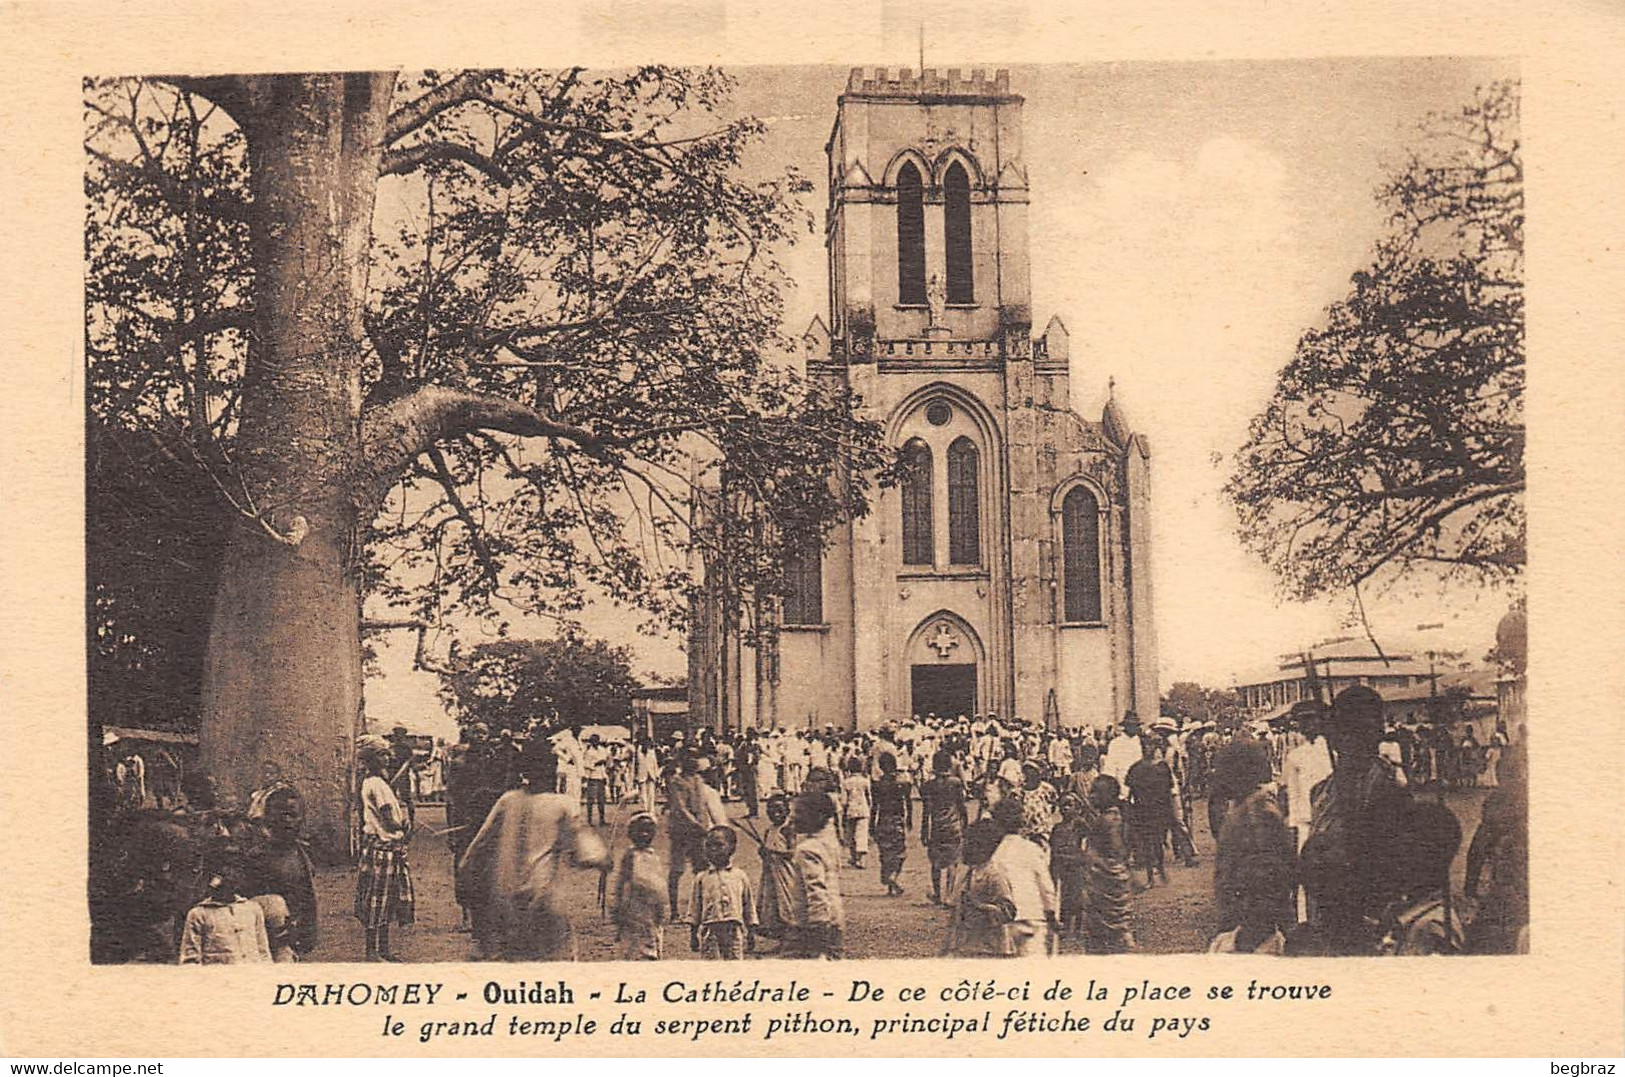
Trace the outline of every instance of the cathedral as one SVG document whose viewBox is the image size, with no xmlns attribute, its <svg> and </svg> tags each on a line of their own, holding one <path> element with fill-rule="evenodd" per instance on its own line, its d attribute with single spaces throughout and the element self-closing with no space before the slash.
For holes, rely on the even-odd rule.
<svg viewBox="0 0 1625 1077">
<path fill-rule="evenodd" d="M 1071 410 L 1069 336 L 1058 315 L 1033 336 L 1028 251 L 1029 186 L 1019 97 L 1005 73 L 856 71 L 839 99 L 828 145 L 828 321 L 816 318 L 801 339 L 808 377 L 850 387 L 899 453 L 901 482 L 875 497 L 870 515 L 841 527 L 821 553 L 793 564 L 774 639 L 755 648 L 723 629 L 704 599 L 697 604 L 689 644 L 691 716 L 716 728 L 867 728 L 912 715 L 1011 714 L 1052 728 L 1105 727 L 1129 711 L 1158 714 L 1158 667 L 1151 601 L 1148 447 L 1109 398 L 1098 423 Z"/>
</svg>

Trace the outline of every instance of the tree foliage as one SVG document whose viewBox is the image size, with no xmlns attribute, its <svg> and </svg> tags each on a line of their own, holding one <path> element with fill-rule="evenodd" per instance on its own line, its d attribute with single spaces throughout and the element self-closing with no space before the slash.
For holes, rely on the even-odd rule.
<svg viewBox="0 0 1625 1077">
<path fill-rule="evenodd" d="M 1204 721 L 1213 721 L 1228 729 L 1242 710 L 1242 701 L 1233 690 L 1208 688 L 1196 682 L 1181 681 L 1173 683 L 1163 695 L 1160 710 L 1162 714 L 1179 719 L 1181 726 Z"/>
<path fill-rule="evenodd" d="M 1323 324 L 1303 334 L 1264 411 L 1255 418 L 1226 488 L 1238 510 L 1242 540 L 1274 570 L 1289 593 L 1304 598 L 1432 567 L 1451 574 L 1505 581 L 1516 576 L 1525 560 L 1524 463 L 1523 195 L 1516 82 L 1486 86 L 1456 114 L 1430 116 L 1417 144 L 1377 193 L 1388 219 L 1369 266 L 1353 275 L 1350 294 L 1328 307 Z"/>
<path fill-rule="evenodd" d="M 522 735 L 532 721 L 556 715 L 567 725 L 624 724 L 630 711 L 632 690 L 637 686 L 628 649 L 574 635 L 549 639 L 515 639 L 481 643 L 456 660 L 455 671 L 442 674 L 441 694 L 461 723 L 483 722 L 493 731 L 506 729 Z"/>
<path fill-rule="evenodd" d="M 87 674 L 90 715 L 105 723 L 164 729 L 195 727 L 211 608 L 227 521 L 213 492 L 198 485 L 189 463 L 167 458 L 127 434 L 91 424 L 87 436 L 86 545 L 91 572 L 87 597 L 90 640 Z"/>
<path fill-rule="evenodd" d="M 599 594 L 640 607 L 668 626 L 681 625 L 697 547 L 727 564 L 746 590 L 770 594 L 781 588 L 782 548 L 862 511 L 887 462 L 878 427 L 855 418 L 852 398 L 815 387 L 778 363 L 784 274 L 774 252 L 811 226 L 799 200 L 811 187 L 794 169 L 751 179 L 743 160 L 764 129 L 755 119 L 721 119 L 733 83 L 719 71 L 648 67 L 625 73 L 438 71 L 382 83 L 392 96 L 378 172 L 366 306 L 351 355 L 330 360 L 361 365 L 359 451 L 316 462 L 304 481 L 352 489 L 363 525 L 353 559 L 366 593 L 430 619 L 459 608 L 490 616 L 510 607 L 568 618 Z M 87 81 L 87 381 L 90 413 L 127 455 L 191 473 L 230 524 L 281 542 L 298 541 L 276 511 L 301 493 L 259 484 L 239 439 L 246 398 L 253 399 L 255 245 L 246 116 L 272 116 L 287 77 Z M 722 526 L 692 529 L 694 486 L 714 485 L 718 460 L 751 496 L 724 502 Z M 126 570 L 92 551 L 93 580 Z"/>
</svg>

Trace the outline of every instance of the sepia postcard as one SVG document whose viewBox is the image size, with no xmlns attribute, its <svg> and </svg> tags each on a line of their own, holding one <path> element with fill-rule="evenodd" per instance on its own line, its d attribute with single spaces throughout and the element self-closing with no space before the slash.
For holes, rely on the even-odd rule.
<svg viewBox="0 0 1625 1077">
<path fill-rule="evenodd" d="M 1623 617 L 1619 230 L 1625 18 L 1590 5 L 1150 7 L 1132 17 L 1093 5 L 833 5 L 809 21 L 700 1 L 566 6 L 9 7 L 6 478 L 17 514 L 6 540 L 5 967 L 0 1048 L 13 1057 L 352 1056 L 1618 1056 L 1624 1048 L 1617 664 Z"/>
</svg>

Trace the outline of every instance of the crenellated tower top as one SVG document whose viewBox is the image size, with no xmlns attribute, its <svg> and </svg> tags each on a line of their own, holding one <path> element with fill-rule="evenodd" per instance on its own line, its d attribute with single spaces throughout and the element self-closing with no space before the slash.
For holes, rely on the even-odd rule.
<svg viewBox="0 0 1625 1077">
<path fill-rule="evenodd" d="M 919 72 L 907 68 L 897 69 L 883 68 L 868 69 L 860 67 L 851 69 L 846 95 L 870 98 L 906 98 L 914 100 L 925 98 L 975 98 L 1002 103 L 1019 103 L 1020 96 L 1011 93 L 1009 70 L 997 69 L 990 78 L 983 69 L 975 68 L 966 77 L 958 68 L 949 68 L 944 75 L 932 67 Z"/>
</svg>

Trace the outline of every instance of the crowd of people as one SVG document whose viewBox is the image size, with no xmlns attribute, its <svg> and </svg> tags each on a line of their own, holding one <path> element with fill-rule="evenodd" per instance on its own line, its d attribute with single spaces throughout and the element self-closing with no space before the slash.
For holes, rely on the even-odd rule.
<svg viewBox="0 0 1625 1077">
<path fill-rule="evenodd" d="M 314 866 L 302 838 L 306 810 L 298 789 L 280 780 L 254 792 L 243 805 L 221 796 L 216 783 L 204 772 L 192 772 L 182 781 L 176 801 L 166 807 L 115 803 L 92 811 L 89 883 L 92 960 L 102 963 L 146 962 L 223 963 L 247 960 L 296 961 L 316 950 L 319 929 Z"/>
<path fill-rule="evenodd" d="M 1213 838 L 1214 951 L 1286 954 L 1514 952 L 1527 946 L 1527 816 L 1522 753 L 1500 734 L 1484 753 L 1496 778 L 1468 853 L 1465 891 L 1452 891 L 1449 868 L 1463 837 L 1457 818 L 1437 794 L 1461 768 L 1396 737 L 1372 688 L 1349 688 L 1330 704 L 1300 703 L 1286 727 L 1265 735 L 1178 725 L 1165 716 L 1144 727 L 1132 712 L 1114 729 L 1055 731 L 993 715 L 916 718 L 868 730 L 751 730 L 725 737 L 704 729 L 662 741 L 584 736 L 555 719 L 518 733 L 470 723 L 444 757 L 445 836 L 455 863 L 455 898 L 475 956 L 495 960 L 574 959 L 573 909 L 563 895 L 568 872 L 594 872 L 626 960 L 666 958 L 666 926 L 686 924 L 692 952 L 727 960 L 753 953 L 834 958 L 845 953 L 844 874 L 875 869 L 886 895 L 899 896 L 912 831 L 929 862 L 929 900 L 943 908 L 943 952 L 987 957 L 1135 951 L 1134 893 L 1167 883 L 1169 856 L 1188 869 L 1199 864 L 1192 803 L 1205 797 L 1207 829 Z M 170 877 L 128 863 L 104 865 L 99 937 L 105 960 L 293 960 L 313 949 L 317 922 L 310 860 L 297 839 L 303 808 L 290 787 L 256 791 L 246 812 L 223 810 L 206 779 L 177 811 L 121 811 L 132 834 L 121 856 L 156 858 Z M 356 746 L 359 847 L 355 908 L 368 960 L 399 960 L 391 932 L 415 920 L 415 890 L 407 852 L 416 829 L 413 772 L 421 764 L 398 735 L 363 737 Z M 754 879 L 734 863 L 741 839 L 756 845 L 761 870 Z"/>
<path fill-rule="evenodd" d="M 1385 720 L 1380 694 L 1367 686 L 1354 686 L 1341 691 L 1329 708 L 1310 700 L 1296 704 L 1288 729 L 1265 740 L 1244 729 L 1211 755 L 1209 811 L 1217 841 L 1215 899 L 1220 929 L 1213 951 L 1311 955 L 1510 953 L 1528 951 L 1527 796 L 1521 739 L 1515 750 L 1504 733 L 1497 734 L 1499 780 L 1484 801 L 1466 860 L 1464 889 L 1457 893 L 1451 871 L 1463 838 L 1462 824 L 1442 796 L 1449 783 L 1418 753 L 1402 752 L 1397 727 Z M 1454 743 L 1447 729 L 1437 743 Z"/>
</svg>

